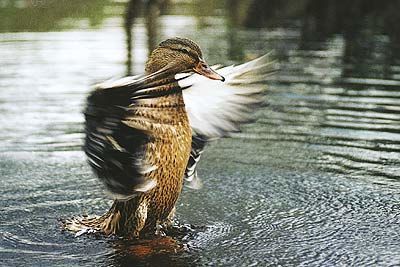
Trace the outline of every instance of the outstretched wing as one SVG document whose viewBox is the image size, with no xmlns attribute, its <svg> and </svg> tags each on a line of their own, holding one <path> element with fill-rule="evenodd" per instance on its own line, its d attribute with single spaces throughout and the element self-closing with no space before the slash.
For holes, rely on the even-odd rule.
<svg viewBox="0 0 400 267">
<path fill-rule="evenodd" d="M 197 174 L 197 163 L 199 162 L 201 155 L 202 154 L 206 144 L 207 144 L 207 138 L 199 135 L 193 135 L 192 138 L 192 144 L 190 156 L 186 167 L 185 174 L 185 179 L 187 182 L 187 186 L 190 188 L 195 189 L 199 189 L 202 187 L 202 183 Z"/>
<path fill-rule="evenodd" d="M 265 82 L 268 76 L 275 71 L 274 62 L 270 60 L 268 54 L 246 63 L 236 66 L 229 66 L 215 70 L 220 74 L 225 77 L 225 82 L 215 81 L 208 79 L 203 76 L 196 74 L 191 75 L 179 81 L 181 87 L 189 87 L 183 93 L 186 108 L 193 133 L 192 149 L 190 158 L 186 169 L 185 176 L 186 180 L 189 181 L 189 187 L 193 187 L 197 188 L 201 184 L 197 176 L 196 167 L 206 143 L 211 140 L 230 135 L 231 133 L 240 131 L 240 125 L 249 122 L 254 119 L 254 115 L 255 109 L 263 103 L 263 94 L 265 90 Z"/>
<path fill-rule="evenodd" d="M 128 77 L 115 81 L 109 81 L 101 84 L 87 97 L 87 105 L 84 113 L 86 121 L 85 126 L 86 136 L 84 150 L 88 158 L 89 163 L 100 180 L 104 183 L 108 190 L 118 198 L 127 198 L 137 193 L 149 190 L 156 185 L 156 181 L 145 178 L 147 174 L 158 167 L 152 166 L 146 161 L 145 152 L 147 144 L 152 141 L 152 132 L 141 124 L 141 120 L 151 124 L 150 118 L 144 118 L 138 104 L 142 99 L 159 96 L 180 89 L 175 79 L 165 78 L 161 71 L 150 76 L 138 77 Z"/>
</svg>

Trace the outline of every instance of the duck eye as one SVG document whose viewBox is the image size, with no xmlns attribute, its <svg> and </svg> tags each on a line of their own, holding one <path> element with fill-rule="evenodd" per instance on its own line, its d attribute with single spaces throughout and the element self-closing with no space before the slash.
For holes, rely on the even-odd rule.
<svg viewBox="0 0 400 267">
<path fill-rule="evenodd" d="M 182 47 L 181 50 L 186 53 L 189 53 L 190 52 L 189 49 L 185 48 L 187 47 Z"/>
</svg>

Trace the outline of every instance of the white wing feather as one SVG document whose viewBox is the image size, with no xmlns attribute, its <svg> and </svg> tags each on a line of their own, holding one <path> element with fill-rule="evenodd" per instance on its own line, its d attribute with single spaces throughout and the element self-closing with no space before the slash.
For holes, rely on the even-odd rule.
<svg viewBox="0 0 400 267">
<path fill-rule="evenodd" d="M 215 70 L 221 75 L 225 77 L 225 82 L 211 80 L 203 76 L 197 74 L 193 74 L 184 78 L 183 74 L 178 74 L 177 78 L 183 78 L 178 81 L 180 87 L 184 88 L 190 87 L 182 91 L 190 123 L 193 130 L 194 134 L 202 135 L 211 138 L 218 138 L 239 130 L 239 124 L 248 121 L 254 111 L 253 106 L 262 103 L 262 94 L 266 86 L 262 82 L 266 81 L 268 75 L 274 71 L 274 62 L 270 61 L 267 54 L 249 62 L 236 66 L 229 66 Z"/>
</svg>

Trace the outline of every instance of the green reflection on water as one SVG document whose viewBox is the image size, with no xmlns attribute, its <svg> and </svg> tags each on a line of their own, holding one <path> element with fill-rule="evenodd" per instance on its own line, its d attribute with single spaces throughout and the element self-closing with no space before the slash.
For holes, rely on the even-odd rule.
<svg viewBox="0 0 400 267">
<path fill-rule="evenodd" d="M 85 1 L 75 0 L 63 0 L 59 1 L 53 0 L 37 0 L 15 1 L 10 1 L 2 0 L 0 3 L 0 32 L 7 32 L 30 31 L 50 31 L 67 29 L 71 27 L 70 22 L 79 19 L 88 19 L 88 24 L 92 27 L 98 27 L 107 15 L 105 11 L 110 2 L 109 0 L 89 0 Z"/>
</svg>

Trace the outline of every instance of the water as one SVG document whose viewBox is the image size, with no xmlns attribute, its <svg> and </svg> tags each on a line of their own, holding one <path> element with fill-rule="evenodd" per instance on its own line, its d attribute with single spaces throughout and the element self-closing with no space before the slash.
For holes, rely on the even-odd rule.
<svg viewBox="0 0 400 267">
<path fill-rule="evenodd" d="M 330 33 L 318 38 L 304 38 L 309 35 L 297 20 L 277 20 L 273 26 L 229 31 L 229 20 L 219 8 L 210 16 L 201 16 L 197 12 L 209 14 L 208 10 L 183 12 L 173 8 L 159 19 L 157 40 L 177 35 L 193 38 L 201 45 L 209 62 L 226 64 L 251 58 L 273 50 L 281 70 L 268 82 L 267 105 L 258 114 L 260 119 L 255 123 L 244 127 L 243 132 L 230 139 L 221 140 L 210 145 L 200 163 L 199 171 L 205 186 L 197 191 L 186 188 L 179 201 L 177 216 L 180 224 L 191 224 L 193 229 L 174 237 L 186 249 L 178 252 L 161 250 L 147 257 L 139 257 L 134 253 L 135 245 L 123 240 L 90 236 L 75 237 L 61 229 L 59 219 L 81 214 L 102 214 L 111 204 L 91 171 L 81 150 L 83 122 L 81 111 L 91 84 L 108 77 L 141 72 L 147 56 L 149 43 L 144 19 L 140 18 L 133 25 L 132 65 L 127 64 L 126 38 L 120 13 L 121 6 L 108 4 L 104 7 L 102 15 L 88 17 L 68 14 L 53 27 L 44 28 L 2 29 L 0 36 L 0 143 L 0 264 L 4 266 L 86 266 L 128 266 L 133 264 L 170 266 L 217 265 L 256 266 L 275 265 L 292 266 L 351 265 L 392 266 L 400 264 L 400 173 L 400 56 L 394 47 L 393 37 L 384 32 L 384 28 L 370 29 L 367 25 L 355 39 L 349 39 L 345 33 Z M 98 1 L 99 7 L 108 1 Z"/>
</svg>

